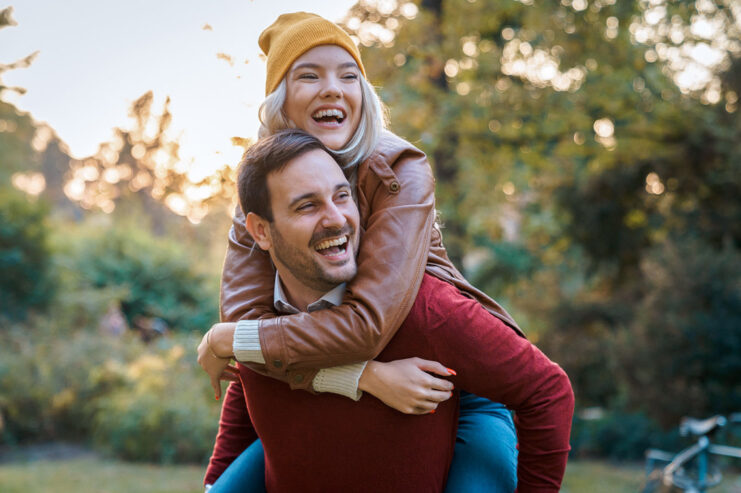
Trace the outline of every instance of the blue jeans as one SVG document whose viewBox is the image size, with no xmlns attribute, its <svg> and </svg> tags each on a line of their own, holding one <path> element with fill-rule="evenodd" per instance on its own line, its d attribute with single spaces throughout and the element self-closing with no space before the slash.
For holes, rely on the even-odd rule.
<svg viewBox="0 0 741 493">
<path fill-rule="evenodd" d="M 453 458 L 449 471 L 445 493 L 482 492 L 514 492 L 517 482 L 517 438 L 511 413 L 503 405 L 461 390 L 459 421 Z"/>
<path fill-rule="evenodd" d="M 445 493 L 513 492 L 516 486 L 517 454 L 516 446 L 517 440 L 511 413 L 502 405 L 466 392 L 462 390 L 460 402 L 460 414 L 453 460 L 450 467 Z M 239 493 L 248 492 L 265 493 L 264 470 L 264 457 L 261 443 L 258 439 L 250 445 L 225 471 L 212 487 L 209 493 Z"/>
<path fill-rule="evenodd" d="M 232 462 L 212 486 L 208 493 L 265 493 L 265 465 L 263 448 L 260 440 L 256 440 Z"/>
</svg>

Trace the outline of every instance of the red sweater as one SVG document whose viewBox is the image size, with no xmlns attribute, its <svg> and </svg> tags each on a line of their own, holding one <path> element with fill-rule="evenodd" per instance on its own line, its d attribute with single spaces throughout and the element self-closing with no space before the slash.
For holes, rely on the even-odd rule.
<svg viewBox="0 0 741 493">
<path fill-rule="evenodd" d="M 291 391 L 287 385 L 256 373 L 240 365 L 241 384 L 232 384 L 225 397 L 219 432 L 204 482 L 213 483 L 228 465 L 259 435 L 263 443 L 266 459 L 266 484 L 269 492 L 316 491 L 442 491 L 453 452 L 457 422 L 458 402 L 457 396 L 441 404 L 435 414 L 422 416 L 405 415 L 386 406 L 370 395 L 364 395 L 358 403 L 341 396 Z M 562 369 L 475 301 L 463 296 L 452 286 L 426 274 L 409 316 L 377 360 L 388 361 L 415 356 L 438 361 L 458 372 L 452 379 L 456 387 L 503 404 L 514 411 L 519 444 L 518 473 L 518 491 L 558 491 L 566 466 L 574 401 L 570 383 Z"/>
</svg>

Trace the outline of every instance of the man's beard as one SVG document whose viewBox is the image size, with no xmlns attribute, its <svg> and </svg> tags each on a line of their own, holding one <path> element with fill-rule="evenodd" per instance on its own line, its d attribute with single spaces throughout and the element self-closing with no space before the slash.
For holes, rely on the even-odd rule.
<svg viewBox="0 0 741 493">
<path fill-rule="evenodd" d="M 273 223 L 269 225 L 272 239 L 274 255 L 290 272 L 296 279 L 306 286 L 320 292 L 327 292 L 343 282 L 347 282 L 353 278 L 357 271 L 357 265 L 354 257 L 348 259 L 341 272 L 332 273 L 325 270 L 315 257 L 304 248 L 298 248 L 285 240 Z M 310 241 L 310 245 L 315 245 L 325 239 L 347 235 L 349 240 L 345 248 L 353 248 L 353 255 L 358 254 L 355 250 L 357 245 L 353 240 L 356 231 L 349 224 L 340 229 L 326 229 L 314 234 Z"/>
</svg>

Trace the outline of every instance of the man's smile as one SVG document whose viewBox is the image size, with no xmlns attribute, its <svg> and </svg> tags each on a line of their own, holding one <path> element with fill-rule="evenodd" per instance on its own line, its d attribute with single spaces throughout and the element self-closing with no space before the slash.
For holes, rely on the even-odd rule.
<svg viewBox="0 0 741 493">
<path fill-rule="evenodd" d="M 343 236 L 338 238 L 323 240 L 313 248 L 320 254 L 327 257 L 333 257 L 342 256 L 347 250 L 347 244 L 349 240 L 348 235 Z"/>
</svg>

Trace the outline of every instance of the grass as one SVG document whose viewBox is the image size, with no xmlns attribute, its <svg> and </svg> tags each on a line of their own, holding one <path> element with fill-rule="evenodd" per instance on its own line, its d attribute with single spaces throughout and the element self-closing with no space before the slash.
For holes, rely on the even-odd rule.
<svg viewBox="0 0 741 493">
<path fill-rule="evenodd" d="M 561 491 L 565 493 L 586 493 L 599 492 L 622 493 L 634 493 L 640 490 L 644 473 L 641 465 L 615 465 L 608 462 L 583 460 L 577 461 L 572 460 L 568 464 Z"/>
<path fill-rule="evenodd" d="M 596 492 L 619 493 L 633 493 L 641 491 L 645 472 L 642 464 L 613 464 L 605 461 L 573 460 L 568 463 L 562 489 L 562 493 L 589 493 Z M 724 479 L 722 483 L 709 491 L 713 493 L 741 493 L 741 475 L 728 471 L 724 471 Z"/>
<path fill-rule="evenodd" d="M 32 491 L 44 492 L 109 493 L 203 493 L 201 482 L 205 468 L 200 466 L 163 466 L 115 462 L 92 457 L 68 460 L 44 460 L 22 463 L 10 463 L 0 464 L 0 490 L 4 493 L 18 493 Z M 640 491 L 643 474 L 642 465 L 616 465 L 600 461 L 571 461 L 568 466 L 562 489 L 563 493 L 592 493 L 596 492 L 623 493 Z M 713 493 L 741 493 L 741 476 L 731 474 L 721 487 L 713 489 Z"/>
<path fill-rule="evenodd" d="M 43 492 L 110 493 L 203 493 L 202 481 L 205 467 L 197 466 L 164 466 L 115 462 L 94 458 L 0 464 L 0 491 L 7 493 Z"/>
</svg>

